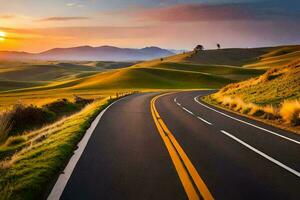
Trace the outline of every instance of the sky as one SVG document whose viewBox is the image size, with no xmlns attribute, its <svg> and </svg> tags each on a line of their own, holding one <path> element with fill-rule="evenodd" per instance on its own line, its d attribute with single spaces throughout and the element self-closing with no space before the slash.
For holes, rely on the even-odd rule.
<svg viewBox="0 0 300 200">
<path fill-rule="evenodd" d="M 237 47 L 247 48 L 251 47 L 272 46 L 290 44 L 300 44 L 300 0 L 294 0 L 42 0 L 0 0 L 0 50 L 16 51 L 39 52 L 58 47 L 70 47 L 87 45 L 94 46 L 110 45 L 119 47 L 140 48 L 147 46 L 157 46 L 169 49 L 191 49 L 199 43 L 208 49 L 216 48 L 216 44 L 220 43 L 222 48 Z"/>
</svg>

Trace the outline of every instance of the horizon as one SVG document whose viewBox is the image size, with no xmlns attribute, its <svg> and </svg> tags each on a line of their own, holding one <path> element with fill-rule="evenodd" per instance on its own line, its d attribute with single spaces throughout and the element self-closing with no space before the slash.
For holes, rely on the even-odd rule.
<svg viewBox="0 0 300 200">
<path fill-rule="evenodd" d="M 163 50 L 167 50 L 175 54 L 177 54 L 171 51 L 184 51 L 189 52 L 193 51 L 193 48 L 189 49 L 174 49 L 166 48 L 158 46 L 149 45 L 142 47 L 129 47 L 131 48 L 125 47 L 116 46 L 108 45 L 104 45 L 106 44 L 98 46 L 88 45 L 87 45 L 60 47 L 56 47 L 44 50 L 37 52 L 24 51 L 20 51 L 0 50 L 0 52 L 16 52 L 21 53 L 38 54 L 46 52 L 51 50 L 60 49 L 68 49 L 84 47 L 98 48 L 105 47 L 111 47 L 123 49 L 135 49 L 137 50 L 147 48 L 159 48 Z M 221 49 L 242 49 L 269 48 L 283 47 L 296 46 L 300 46 L 300 42 L 299 44 L 286 44 L 282 45 L 266 46 L 248 47 L 226 47 Z M 205 48 L 205 45 L 203 51 L 208 50 L 216 50 L 217 48 L 218 47 L 212 48 Z"/>
<path fill-rule="evenodd" d="M 138 2 L 131 0 L 122 1 L 118 0 L 108 1 L 101 0 L 47 1 L 27 0 L 25 6 L 17 0 L 6 2 L 0 0 L 5 6 L 0 7 L 0 51 L 23 51 L 33 53 L 37 53 L 56 48 L 68 48 L 80 46 L 116 46 L 120 48 L 142 48 L 148 46 L 155 46 L 166 49 L 190 50 L 198 44 L 202 44 L 208 49 L 214 49 L 217 43 L 220 43 L 222 48 L 250 48 L 300 44 L 299 28 L 300 17 L 299 12 L 300 2 L 293 0 L 282 2 L 278 0 L 249 0 L 245 1 L 237 0 L 225 0 L 203 1 L 191 0 L 186 1 L 178 0 L 159 0 L 151 1 L 145 0 Z"/>
</svg>

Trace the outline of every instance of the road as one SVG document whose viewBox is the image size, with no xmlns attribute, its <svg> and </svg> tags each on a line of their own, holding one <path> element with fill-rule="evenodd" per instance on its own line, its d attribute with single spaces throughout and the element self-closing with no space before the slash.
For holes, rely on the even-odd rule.
<svg viewBox="0 0 300 200">
<path fill-rule="evenodd" d="M 200 101 L 199 97 L 207 94 L 212 91 L 192 91 L 175 93 L 164 95 L 154 98 L 158 93 L 137 94 L 125 98 L 117 102 L 108 109 L 101 118 L 62 193 L 61 199 L 200 199 L 300 199 L 300 137 L 294 134 L 209 106 Z"/>
</svg>

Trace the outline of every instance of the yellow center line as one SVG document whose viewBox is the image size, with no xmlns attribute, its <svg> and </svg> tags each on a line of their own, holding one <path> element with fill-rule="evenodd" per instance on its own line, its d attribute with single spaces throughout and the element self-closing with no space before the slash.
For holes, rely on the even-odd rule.
<svg viewBox="0 0 300 200">
<path fill-rule="evenodd" d="M 189 199 L 194 200 L 200 199 L 202 198 L 206 200 L 210 200 L 214 199 L 212 195 L 190 160 L 184 151 L 175 138 L 161 118 L 156 108 L 155 103 L 158 98 L 167 94 L 163 94 L 157 96 L 152 99 L 150 104 L 152 116 L 157 127 L 159 133 L 164 142 L 167 149 L 169 153 L 176 170 L 178 174 L 185 191 Z"/>
</svg>

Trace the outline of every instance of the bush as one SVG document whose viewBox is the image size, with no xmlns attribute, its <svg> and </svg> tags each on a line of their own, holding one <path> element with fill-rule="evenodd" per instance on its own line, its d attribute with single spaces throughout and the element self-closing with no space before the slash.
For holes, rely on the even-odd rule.
<svg viewBox="0 0 300 200">
<path fill-rule="evenodd" d="M 43 108 L 39 108 L 35 106 L 31 105 L 27 107 L 21 104 L 16 104 L 10 113 L 9 112 L 10 118 L 10 122 L 11 126 L 10 135 L 16 135 L 30 129 L 41 127 L 41 126 L 54 120 L 56 116 L 55 113 Z"/>
<path fill-rule="evenodd" d="M 70 115 L 82 109 L 86 105 L 91 103 L 95 100 L 91 99 L 86 99 L 76 96 L 75 95 L 74 104 L 66 99 L 61 99 L 45 105 L 42 107 L 38 107 L 33 105 L 27 106 L 19 103 L 14 106 L 13 109 L 0 115 L 0 144 L 4 143 L 8 137 L 22 134 L 24 131 L 28 131 L 33 129 L 38 128 L 55 121 L 64 116 Z M 14 142 L 18 142 L 17 140 Z"/>
<path fill-rule="evenodd" d="M 80 104 L 84 105 L 92 103 L 94 100 L 92 99 L 87 99 L 80 97 L 76 95 L 73 96 L 75 96 L 74 100 L 75 98 L 75 102 L 76 104 Z"/>
<path fill-rule="evenodd" d="M 283 119 L 285 122 L 296 126 L 299 125 L 300 125 L 300 102 L 297 100 L 289 100 L 285 101 L 281 104 L 280 114 Z"/>
<path fill-rule="evenodd" d="M 66 99 L 62 99 L 55 101 L 51 103 L 45 105 L 42 107 L 56 114 L 56 117 L 60 117 L 68 114 L 76 112 L 80 107 L 81 106 L 77 105 L 76 104 L 71 102 Z"/>
</svg>

